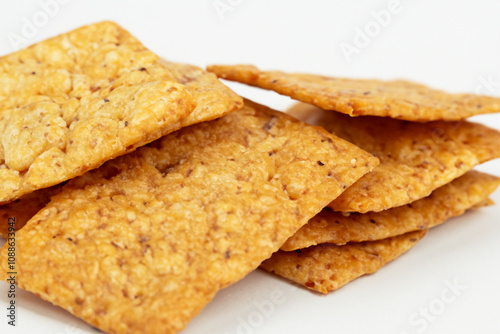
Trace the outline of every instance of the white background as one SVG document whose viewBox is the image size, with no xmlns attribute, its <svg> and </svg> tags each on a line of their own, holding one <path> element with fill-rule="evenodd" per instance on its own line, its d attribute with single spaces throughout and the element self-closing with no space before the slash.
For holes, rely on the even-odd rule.
<svg viewBox="0 0 500 334">
<path fill-rule="evenodd" d="M 267 0 L 129 1 L 67 1 L 49 10 L 51 15 L 43 14 L 43 3 L 51 1 L 0 1 L 0 55 L 6 54 L 25 46 L 83 25 L 103 20 L 113 20 L 126 28 L 152 50 L 166 59 L 204 66 L 215 63 L 251 63 L 263 68 L 338 76 L 390 79 L 395 78 L 410 79 L 452 92 L 474 92 L 500 96 L 500 1 L 458 1 L 402 0 L 390 16 L 385 15 L 383 25 L 377 22 L 374 14 L 392 8 L 391 1 L 273 1 Z M 500 333 L 500 205 L 467 214 L 434 229 L 411 251 L 375 274 L 361 278 L 333 293 L 324 296 L 301 289 L 271 275 L 258 271 L 231 287 L 219 293 L 215 299 L 183 332 L 187 334 L 224 333 L 410 333 Z M 80 320 L 29 293 L 20 291 L 17 297 L 18 326 L 14 329 L 6 325 L 7 284 L 0 284 L 0 333 L 93 333 L 97 332 Z M 281 110 L 292 104 L 291 99 L 235 84 L 229 84 L 240 94 Z M 500 115 L 488 115 L 473 118 L 500 129 Z M 480 169 L 500 176 L 500 161 L 484 164 Z M 340 49 L 348 44 L 358 49 L 348 58 Z M 368 28 L 371 36 L 360 42 L 358 34 Z M 449 283 L 461 286 L 455 293 L 447 291 Z M 40 26 L 24 32 L 23 27 L 35 23 Z M 500 190 L 491 197 L 500 203 Z M 20 44 L 16 37 L 26 39 Z"/>
</svg>

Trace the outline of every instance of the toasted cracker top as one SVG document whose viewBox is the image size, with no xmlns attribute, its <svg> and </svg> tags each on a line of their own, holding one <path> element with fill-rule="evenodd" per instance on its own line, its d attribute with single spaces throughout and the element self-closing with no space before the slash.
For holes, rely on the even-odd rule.
<svg viewBox="0 0 500 334">
<path fill-rule="evenodd" d="M 458 120 L 475 115 L 487 113 L 500 112 L 500 98 L 467 94 L 452 94 L 407 81 L 387 81 L 337 78 L 307 74 L 291 74 L 278 71 L 263 71 L 252 65 L 215 65 L 206 67 L 208 71 L 215 73 L 218 77 L 243 83 L 262 88 L 269 89 L 297 100 L 315 105 L 325 110 L 333 110 L 353 116 L 365 115 L 382 116 L 411 121 Z"/>
<path fill-rule="evenodd" d="M 102 22 L 80 28 L 0 58 L 0 202 L 7 202 L 29 192 L 56 184 L 82 174 L 87 170 L 98 167 L 108 160 L 131 151 L 181 127 L 183 119 L 192 113 L 200 101 L 192 94 L 204 89 L 219 95 L 220 100 L 228 102 L 212 106 L 215 114 L 194 116 L 190 119 L 195 122 L 216 117 L 241 106 L 241 100 L 213 77 L 198 69 L 198 75 L 189 76 L 189 85 L 181 80 L 173 70 L 184 71 L 184 65 L 171 64 L 163 66 L 156 55 L 147 49 L 135 38 L 116 24 L 109 22 Z"/>
<path fill-rule="evenodd" d="M 67 310 L 104 331 L 116 333 L 173 333 L 178 331 L 212 299 L 217 291 L 237 281 L 254 269 L 274 252 L 297 230 L 347 187 L 379 163 L 371 155 L 317 127 L 309 126 L 281 113 L 247 102 L 245 108 L 214 121 L 201 123 L 178 131 L 132 153 L 110 161 L 103 166 L 67 183 L 46 207 L 36 214 L 16 236 L 17 249 L 16 260 L 18 285 Z M 1 268 L 7 261 L 7 246 L 0 253 Z"/>
<path fill-rule="evenodd" d="M 379 212 L 370 212 L 362 214 L 356 213 L 345 215 L 341 213 L 324 210 L 313 218 L 288 240 L 280 249 L 288 251 L 304 248 L 323 243 L 330 243 L 341 245 L 351 242 L 357 242 L 379 240 L 399 235 L 413 231 L 431 228 L 442 223 L 448 219 L 462 214 L 467 210 L 474 207 L 488 205 L 488 197 L 500 184 L 500 178 L 475 171 L 470 172 L 437 189 L 429 196 L 406 205 Z"/>
<path fill-rule="evenodd" d="M 427 196 L 434 190 L 462 175 L 478 164 L 500 157 L 500 132 L 480 124 L 465 121 L 420 123 L 403 121 L 387 118 L 369 116 L 353 118 L 340 113 L 323 110 L 308 104 L 298 104 L 290 109 L 289 113 L 308 123 L 322 126 L 336 135 L 354 144 L 378 157 L 381 163 L 374 171 L 364 176 L 328 206 L 335 211 L 365 213 L 371 211 L 381 211 L 406 204 Z"/>
</svg>

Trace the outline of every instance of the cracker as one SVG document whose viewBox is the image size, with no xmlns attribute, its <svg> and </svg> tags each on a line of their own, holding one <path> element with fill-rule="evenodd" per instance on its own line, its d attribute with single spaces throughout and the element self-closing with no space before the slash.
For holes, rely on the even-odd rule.
<svg viewBox="0 0 500 334">
<path fill-rule="evenodd" d="M 382 240 L 359 243 L 352 243 L 342 246 L 330 244 L 323 244 L 298 251 L 287 252 L 280 250 L 269 259 L 262 263 L 261 268 L 311 289 L 325 294 L 338 289 L 353 280 L 363 275 L 374 273 L 386 264 L 400 256 L 411 248 L 426 234 L 427 230 L 422 230 Z"/>
<path fill-rule="evenodd" d="M 229 114 L 215 121 L 201 123 L 181 130 L 126 155 L 108 162 L 102 167 L 68 182 L 46 207 L 37 213 L 16 236 L 17 283 L 19 287 L 35 293 L 54 304 L 62 307 L 103 331 L 117 333 L 176 333 L 214 297 L 217 291 L 239 280 L 256 268 L 303 225 L 348 186 L 377 164 L 378 160 L 355 146 L 335 137 L 319 127 L 312 127 L 283 114 L 247 101 L 244 109 Z M 6 247 L 0 253 L 0 267 L 6 268 Z"/>
<path fill-rule="evenodd" d="M 38 189 L 51 186 L 82 174 L 86 171 L 100 166 L 106 161 L 129 152 L 139 147 L 194 121 L 214 118 L 242 106 L 242 100 L 212 76 L 199 69 L 186 71 L 185 65 L 162 65 L 158 57 L 122 28 L 112 22 L 103 22 L 83 27 L 0 58 L 0 203 L 10 201 Z M 204 113 L 186 119 L 196 108 L 204 89 L 218 95 L 222 103 L 207 107 Z M 194 76 L 187 76 L 192 81 L 183 83 L 173 70 L 182 73 L 196 72 Z"/>
<path fill-rule="evenodd" d="M 341 213 L 324 210 L 312 219 L 305 225 L 281 247 L 282 250 L 289 251 L 300 249 L 323 243 L 330 243 L 341 245 L 351 242 L 357 242 L 379 240 L 403 234 L 412 231 L 431 228 L 442 223 L 452 217 L 461 215 L 467 210 L 479 205 L 483 206 L 488 204 L 488 196 L 500 185 L 500 178 L 475 171 L 470 171 L 461 177 L 435 190 L 430 196 L 406 205 L 380 212 L 369 212 L 364 214 L 354 213 L 346 216 Z"/>
<path fill-rule="evenodd" d="M 373 172 L 366 175 L 329 205 L 334 211 L 365 213 L 371 211 L 381 211 L 407 204 L 427 196 L 434 190 L 462 175 L 478 164 L 500 157 L 500 132 L 480 124 L 465 121 L 418 123 L 368 116 L 353 118 L 343 114 L 319 109 L 306 103 L 291 107 L 289 114 L 309 123 L 322 126 L 327 130 L 373 154 L 379 158 L 381 163 Z"/>
<path fill-rule="evenodd" d="M 451 94 L 422 85 L 403 80 L 388 81 L 336 78 L 317 75 L 303 74 L 290 74 L 278 71 L 262 71 L 251 65 L 214 65 L 206 67 L 208 71 L 215 73 L 219 77 L 274 91 L 300 101 L 312 104 L 323 109 L 336 111 L 353 116 L 365 115 L 382 116 L 411 121 L 458 120 L 475 115 L 500 111 L 500 98 L 470 94 Z"/>
</svg>

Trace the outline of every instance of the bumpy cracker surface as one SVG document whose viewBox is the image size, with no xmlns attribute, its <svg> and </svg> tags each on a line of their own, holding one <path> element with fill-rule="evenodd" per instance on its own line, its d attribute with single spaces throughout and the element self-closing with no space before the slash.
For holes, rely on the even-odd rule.
<svg viewBox="0 0 500 334">
<path fill-rule="evenodd" d="M 322 244 L 298 251 L 287 252 L 280 250 L 269 259 L 262 263 L 261 268 L 311 289 L 322 293 L 326 293 L 334 291 L 362 275 L 374 273 L 389 262 L 397 258 L 411 248 L 426 234 L 427 230 L 422 230 L 382 240 L 359 243 L 352 243 L 341 246 L 330 244 Z"/>
<path fill-rule="evenodd" d="M 427 196 L 434 190 L 462 175 L 478 164 L 500 157 L 500 132 L 480 124 L 465 121 L 417 123 L 370 116 L 353 118 L 337 112 L 327 111 L 305 104 L 300 104 L 291 108 L 288 113 L 306 122 L 322 126 L 327 130 L 373 154 L 379 158 L 382 163 L 371 173 L 367 174 L 329 205 L 334 211 L 365 213 L 371 211 L 381 211 L 407 204 Z"/>
<path fill-rule="evenodd" d="M 463 214 L 467 209 L 489 205 L 488 196 L 500 185 L 500 178 L 475 171 L 471 171 L 448 184 L 443 186 L 436 190 L 429 196 L 407 205 L 379 212 L 370 212 L 363 214 L 355 213 L 345 216 L 341 213 L 324 210 L 313 218 L 305 225 L 281 247 L 282 250 L 290 251 L 324 243 L 330 243 L 341 245 L 351 242 L 358 242 L 384 239 L 417 230 L 426 229 L 439 225 L 448 219 Z"/>
<path fill-rule="evenodd" d="M 162 65 L 158 57 L 122 28 L 112 22 L 103 22 L 84 27 L 42 42 L 20 51 L 0 58 L 0 202 L 7 202 L 35 190 L 53 185 L 82 174 L 87 170 L 98 167 L 108 160 L 131 151 L 164 135 L 178 129 L 182 126 L 205 118 L 202 114 L 185 119 L 196 107 L 203 89 L 211 90 L 232 108 L 222 103 L 213 106 L 213 111 L 219 116 L 238 107 L 234 103 L 242 103 L 238 97 L 212 76 L 199 69 L 189 83 L 184 82 L 186 77 L 177 73 L 195 73 L 182 65 L 170 64 Z M 208 114 L 206 119 L 212 119 L 215 115 Z"/>
<path fill-rule="evenodd" d="M 353 116 L 363 115 L 382 116 L 411 121 L 458 120 L 475 115 L 486 113 L 500 112 L 500 98 L 467 94 L 451 94 L 422 85 L 402 80 L 392 81 L 334 78 L 317 75 L 303 74 L 290 74 L 278 71 L 262 71 L 251 65 L 215 65 L 207 67 L 208 71 L 215 73 L 219 77 L 274 91 L 300 101 L 312 104 L 327 110 L 333 110 Z"/>
<path fill-rule="evenodd" d="M 212 299 L 217 291 L 239 280 L 272 255 L 286 240 L 344 189 L 379 162 L 371 155 L 317 127 L 309 126 L 285 115 L 248 102 L 246 107 L 217 120 L 182 129 L 134 152 L 110 161 L 100 168 L 71 181 L 17 233 L 17 282 L 19 287 L 33 292 L 45 299 L 64 308 L 98 328 L 111 333 L 176 333 Z M 0 254 L 1 267 L 6 268 L 6 248 Z"/>
</svg>

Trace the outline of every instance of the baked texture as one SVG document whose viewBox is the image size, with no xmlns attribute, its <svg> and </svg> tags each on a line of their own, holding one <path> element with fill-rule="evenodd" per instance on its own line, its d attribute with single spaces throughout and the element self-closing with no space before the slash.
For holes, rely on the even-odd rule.
<svg viewBox="0 0 500 334">
<path fill-rule="evenodd" d="M 379 161 L 357 147 L 330 134 L 321 128 L 307 125 L 283 114 L 247 101 L 245 107 L 214 121 L 201 123 L 178 131 L 70 181 L 16 235 L 17 254 L 16 265 L 18 286 L 62 307 L 96 327 L 108 333 L 174 333 L 180 331 L 214 296 L 217 291 L 239 280 L 256 268 L 304 224 L 357 179 L 374 168 Z M 7 251 L 6 245 L 0 253 L 0 267 L 6 269 Z M 1 278 L 5 280 L 5 272 L 0 272 Z"/>
<path fill-rule="evenodd" d="M 207 67 L 207 70 L 214 73 L 221 78 L 239 82 L 258 87 L 271 90 L 303 102 L 312 104 L 323 109 L 336 111 L 353 116 L 365 115 L 389 117 L 404 120 L 425 122 L 439 120 L 456 121 L 475 115 L 500 111 L 500 98 L 470 94 L 451 94 L 422 85 L 403 80 L 389 81 L 337 78 L 307 74 L 291 74 L 278 71 L 262 71 L 251 65 L 215 65 Z"/>
<path fill-rule="evenodd" d="M 210 74 L 186 65 L 167 63 L 161 64 L 159 57 L 147 49 L 135 38 L 115 23 L 103 22 L 83 27 L 41 42 L 25 49 L 0 58 L 0 203 L 5 203 L 38 189 L 51 186 L 82 174 L 86 171 L 100 166 L 106 161 L 129 152 L 175 130 L 187 124 L 217 117 L 242 106 L 242 100 Z M 204 90 L 217 94 L 221 103 L 206 107 L 205 113 L 187 118 L 195 109 Z M 189 74 L 190 82 L 184 82 L 185 77 L 179 73 Z"/>
<path fill-rule="evenodd" d="M 413 231 L 431 228 L 444 222 L 448 219 L 463 214 L 466 210 L 477 207 L 481 207 L 489 204 L 488 197 L 500 185 L 500 178 L 475 171 L 470 172 L 437 189 L 429 196 L 406 205 L 380 212 L 369 212 L 364 214 L 354 213 L 347 215 L 341 213 L 324 210 L 313 218 L 288 240 L 280 249 L 287 251 L 296 250 L 323 243 L 330 243 L 341 245 L 351 242 L 357 242 L 379 240 L 399 235 Z"/>
<path fill-rule="evenodd" d="M 414 246 L 426 234 L 428 230 L 421 230 L 382 240 L 357 243 L 351 243 L 341 246 L 326 243 L 296 251 L 287 252 L 280 250 L 269 259 L 262 263 L 261 268 L 267 271 L 290 280 L 311 289 L 325 294 L 338 289 L 353 280 L 363 275 L 374 273 L 386 264 L 400 256 Z"/>
<path fill-rule="evenodd" d="M 500 157 L 500 132 L 483 125 L 466 121 L 417 123 L 378 117 L 367 116 L 354 118 L 336 112 L 326 111 L 304 103 L 292 107 L 286 112 L 304 121 L 321 127 L 371 153 L 380 159 L 381 163 L 376 169 L 359 180 L 328 206 L 334 211 L 366 213 L 372 211 L 377 212 L 404 205 L 425 197 L 438 188 L 461 176 L 478 164 Z"/>
</svg>

